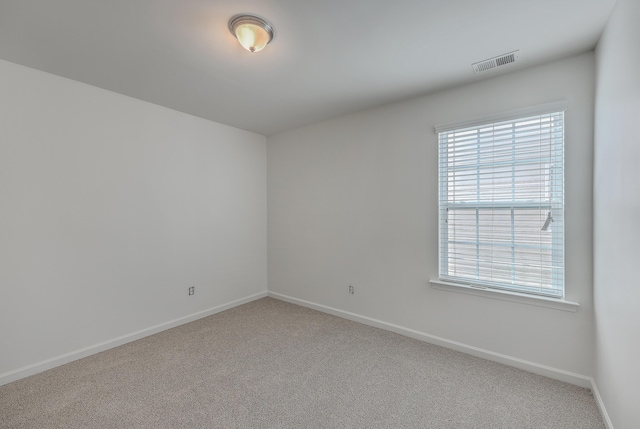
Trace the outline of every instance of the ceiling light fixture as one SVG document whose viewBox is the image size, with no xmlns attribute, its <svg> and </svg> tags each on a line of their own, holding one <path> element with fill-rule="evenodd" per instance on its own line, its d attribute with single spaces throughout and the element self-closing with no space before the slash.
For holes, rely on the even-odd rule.
<svg viewBox="0 0 640 429">
<path fill-rule="evenodd" d="M 247 50 L 251 52 L 259 52 L 274 38 L 274 27 L 264 19 L 255 15 L 243 14 L 239 14 L 231 18 L 228 25 L 231 32 L 238 40 L 241 45 Z"/>
</svg>

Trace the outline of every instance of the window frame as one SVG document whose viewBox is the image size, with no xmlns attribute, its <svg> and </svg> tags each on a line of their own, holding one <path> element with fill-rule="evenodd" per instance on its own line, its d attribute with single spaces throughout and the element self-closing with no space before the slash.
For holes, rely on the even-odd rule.
<svg viewBox="0 0 640 429">
<path fill-rule="evenodd" d="M 507 293 L 556 300 L 564 300 L 566 287 L 565 280 L 566 265 L 565 260 L 565 240 L 564 213 L 566 209 L 564 197 L 565 172 L 564 157 L 566 138 L 566 125 L 565 114 L 567 109 L 566 102 L 561 101 L 479 118 L 473 120 L 442 125 L 435 127 L 438 145 L 438 281 L 432 284 L 449 285 L 485 289 Z M 442 180 L 448 173 L 448 169 L 443 173 L 442 149 L 441 134 L 476 127 L 491 127 L 500 122 L 515 121 L 545 114 L 563 113 L 562 138 L 560 143 L 561 157 L 561 171 L 552 173 L 552 181 L 548 207 L 544 206 L 541 199 L 532 203 L 508 201 L 500 202 L 479 200 L 473 204 L 465 203 L 464 209 L 475 210 L 477 215 L 482 208 L 511 210 L 512 225 L 511 227 L 512 235 L 515 227 L 513 221 L 515 210 L 530 208 L 552 210 L 553 198 L 559 198 L 561 210 L 557 220 L 554 212 L 554 225 L 551 229 L 552 265 L 551 283 L 548 288 L 514 284 L 496 283 L 490 281 L 474 279 L 467 279 L 449 275 L 448 270 L 449 259 L 448 254 L 448 227 L 444 227 L 442 221 L 448 218 L 447 211 L 453 206 L 448 201 L 443 205 L 443 196 L 448 196 L 449 180 Z M 476 230 L 479 235 L 480 223 L 476 222 Z M 446 151 L 444 166 L 450 152 Z M 511 241 L 513 248 L 517 246 L 517 242 Z M 479 247 L 476 260 L 480 261 Z M 512 144 L 515 151 L 515 136 Z M 480 246 L 479 237 L 475 245 Z M 447 252 L 447 257 L 443 257 L 443 252 Z M 515 260 L 511 268 L 515 270 Z M 559 143 L 553 143 L 551 147 L 556 150 L 553 146 Z M 559 246 L 560 251 L 555 250 Z"/>
</svg>

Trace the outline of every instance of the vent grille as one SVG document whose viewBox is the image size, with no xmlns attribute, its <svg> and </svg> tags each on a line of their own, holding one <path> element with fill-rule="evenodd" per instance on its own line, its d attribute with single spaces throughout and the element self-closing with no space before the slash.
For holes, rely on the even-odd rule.
<svg viewBox="0 0 640 429">
<path fill-rule="evenodd" d="M 475 73 L 479 73 L 487 71 L 495 68 L 513 63 L 518 59 L 519 55 L 519 51 L 514 51 L 509 53 L 499 56 L 485 60 L 472 64 L 472 67 Z"/>
</svg>

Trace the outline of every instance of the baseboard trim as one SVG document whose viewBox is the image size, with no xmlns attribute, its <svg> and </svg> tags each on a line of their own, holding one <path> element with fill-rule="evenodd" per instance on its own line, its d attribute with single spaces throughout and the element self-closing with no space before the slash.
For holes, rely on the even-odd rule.
<svg viewBox="0 0 640 429">
<path fill-rule="evenodd" d="M 521 369 L 526 371 L 587 388 L 591 388 L 593 384 L 590 377 L 540 364 L 469 345 L 390 323 L 338 309 L 269 291 L 267 296 L 280 300 L 313 309 L 336 316 L 393 332 L 409 337 L 454 350 Z"/>
<path fill-rule="evenodd" d="M 591 389 L 604 423 L 607 429 L 614 429 L 613 425 L 607 411 L 603 401 L 596 384 L 595 379 L 591 378 Z"/>
<path fill-rule="evenodd" d="M 11 371 L 0 374 L 0 386 L 53 368 L 130 342 L 176 327 L 235 307 L 267 296 L 267 291 L 256 294 L 189 315 L 150 327 L 87 347 L 59 356 Z"/>
</svg>

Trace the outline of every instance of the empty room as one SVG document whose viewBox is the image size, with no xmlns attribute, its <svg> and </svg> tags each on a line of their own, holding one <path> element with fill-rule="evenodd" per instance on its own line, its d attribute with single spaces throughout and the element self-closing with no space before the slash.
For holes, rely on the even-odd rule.
<svg viewBox="0 0 640 429">
<path fill-rule="evenodd" d="M 235 428 L 640 429 L 640 127 L 640 0 L 306 0 L 0 0 L 0 428 Z"/>
</svg>

